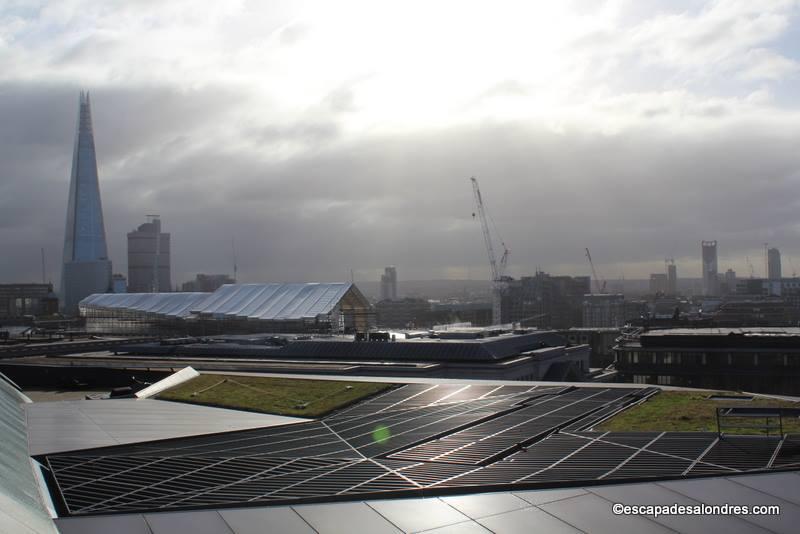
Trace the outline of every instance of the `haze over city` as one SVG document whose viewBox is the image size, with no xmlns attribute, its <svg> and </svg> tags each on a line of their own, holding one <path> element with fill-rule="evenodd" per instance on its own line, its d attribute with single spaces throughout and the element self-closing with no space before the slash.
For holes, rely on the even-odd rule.
<svg viewBox="0 0 800 534">
<path fill-rule="evenodd" d="M 541 269 L 562 274 L 590 274 L 583 249 L 588 246 L 605 278 L 642 278 L 664 269 L 663 257 L 674 257 L 682 277 L 700 277 L 700 239 L 718 239 L 720 271 L 731 268 L 746 276 L 748 256 L 759 274 L 763 273 L 763 242 L 782 248 L 787 275 L 800 249 L 795 192 L 800 178 L 798 83 L 798 2 L 575 2 L 530 6 L 519 3 L 407 2 L 394 6 L 365 2 L 209 3 L 200 9 L 195 2 L 69 2 L 0 2 L 0 245 L 4 249 L 0 281 L 39 280 L 40 247 L 46 250 L 49 278 L 58 283 L 79 90 L 91 91 L 100 185 L 110 255 L 115 271 L 126 272 L 125 236 L 150 213 L 159 213 L 172 239 L 173 281 L 180 282 L 199 272 L 231 272 L 231 237 L 236 239 L 240 281 L 347 280 L 353 268 L 356 279 L 376 280 L 384 265 L 396 264 L 403 279 L 488 279 L 488 268 L 468 177 L 479 177 L 488 209 L 511 252 L 509 274 L 519 277 Z"/>
</svg>

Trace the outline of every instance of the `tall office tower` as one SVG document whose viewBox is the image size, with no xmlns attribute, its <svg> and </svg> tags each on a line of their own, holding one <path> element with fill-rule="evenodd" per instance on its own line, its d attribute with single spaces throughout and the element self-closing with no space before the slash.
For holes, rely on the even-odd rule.
<svg viewBox="0 0 800 534">
<path fill-rule="evenodd" d="M 718 295 L 719 291 L 717 257 L 717 241 L 701 241 L 702 248 L 703 280 L 703 294 L 707 296 L 710 295 Z"/>
<path fill-rule="evenodd" d="M 768 277 L 770 281 L 777 281 L 781 280 L 782 276 L 781 261 L 781 256 L 778 248 L 770 248 L 768 251 Z"/>
<path fill-rule="evenodd" d="M 66 221 L 61 284 L 62 310 L 66 315 L 77 315 L 79 301 L 91 294 L 109 292 L 111 288 L 112 266 L 108 257 L 93 135 L 89 94 L 81 91 L 79 103 L 79 117 L 73 156 Z"/>
<path fill-rule="evenodd" d="M 153 292 L 171 292 L 170 261 L 170 234 L 161 232 L 161 222 L 158 215 L 147 215 L 147 222 L 141 225 L 134 231 L 127 234 L 128 254 L 128 292 L 132 293 Z"/>
<path fill-rule="evenodd" d="M 673 262 L 667 265 L 667 275 L 668 280 L 667 282 L 668 288 L 667 295 L 674 296 L 678 294 L 677 285 L 677 271 L 676 266 Z"/>
<path fill-rule="evenodd" d="M 381 300 L 397 300 L 397 274 L 395 266 L 390 266 L 385 268 L 385 271 L 380 280 L 380 294 Z"/>
<path fill-rule="evenodd" d="M 669 288 L 669 284 L 668 275 L 663 273 L 654 273 L 650 275 L 649 291 L 653 295 L 660 294 L 664 295 L 668 294 Z"/>
<path fill-rule="evenodd" d="M 729 268 L 725 273 L 724 278 L 724 282 L 727 294 L 732 294 L 737 292 L 737 279 L 736 272 Z"/>
</svg>

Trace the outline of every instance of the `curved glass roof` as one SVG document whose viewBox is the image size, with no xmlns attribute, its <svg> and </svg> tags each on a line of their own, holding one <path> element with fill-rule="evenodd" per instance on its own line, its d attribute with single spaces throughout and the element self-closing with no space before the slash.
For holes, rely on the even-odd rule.
<svg viewBox="0 0 800 534">
<path fill-rule="evenodd" d="M 108 294 L 94 294 L 82 300 L 78 305 L 82 308 L 122 309 L 156 314 L 169 317 L 185 317 L 189 315 L 189 309 L 197 303 L 206 299 L 212 294 L 196 292 L 192 293 L 130 293 Z"/>
<path fill-rule="evenodd" d="M 227 284 L 212 293 L 148 293 L 126 294 L 94 294 L 80 301 L 80 308 L 122 309 L 171 317 L 186 318 L 193 314 L 205 317 L 265 320 L 296 320 L 313 319 L 321 315 L 329 314 L 354 286 L 350 283 L 291 283 L 287 284 L 270 283 L 266 284 Z M 365 307 L 370 305 L 356 289 L 356 298 L 362 300 Z"/>
<path fill-rule="evenodd" d="M 199 303 L 191 309 L 192 314 L 204 316 L 265 320 L 299 320 L 312 318 L 330 313 L 338 303 L 353 286 L 351 283 L 294 283 L 284 284 L 270 283 L 268 284 L 230 284 L 222 286 L 207 299 Z"/>
</svg>

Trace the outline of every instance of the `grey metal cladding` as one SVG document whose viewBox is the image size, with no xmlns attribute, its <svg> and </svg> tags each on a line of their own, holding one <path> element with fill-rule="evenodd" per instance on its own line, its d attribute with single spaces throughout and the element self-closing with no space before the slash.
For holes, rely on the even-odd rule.
<svg viewBox="0 0 800 534">
<path fill-rule="evenodd" d="M 0 432 L 3 452 L 0 456 L 0 494 L 0 532 L 19 532 L 28 531 L 36 533 L 56 533 L 57 531 L 39 496 L 39 488 L 34 475 L 33 466 L 28 451 L 26 422 L 22 404 L 28 400 L 0 373 Z"/>
</svg>

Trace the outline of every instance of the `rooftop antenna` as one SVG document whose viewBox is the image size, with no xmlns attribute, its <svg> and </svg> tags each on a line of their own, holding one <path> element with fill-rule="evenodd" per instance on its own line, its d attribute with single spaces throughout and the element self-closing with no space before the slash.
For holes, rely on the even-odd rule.
<svg viewBox="0 0 800 534">
<path fill-rule="evenodd" d="M 350 272 L 350 276 L 351 284 L 354 284 L 354 271 L 351 267 Z"/>
<path fill-rule="evenodd" d="M 46 284 L 46 279 L 45 258 L 45 252 L 43 246 L 41 249 L 41 268 L 42 280 L 42 284 Z"/>
<path fill-rule="evenodd" d="M 233 277 L 234 283 L 238 283 L 238 277 L 237 279 L 238 271 L 237 260 L 235 246 L 235 239 L 233 236 L 231 240 L 232 245 L 232 249 L 233 271 Z"/>
</svg>

